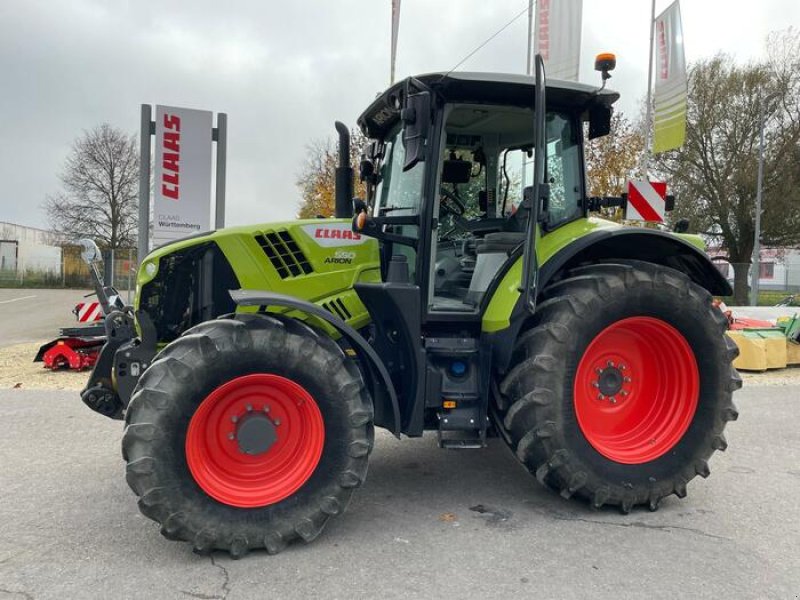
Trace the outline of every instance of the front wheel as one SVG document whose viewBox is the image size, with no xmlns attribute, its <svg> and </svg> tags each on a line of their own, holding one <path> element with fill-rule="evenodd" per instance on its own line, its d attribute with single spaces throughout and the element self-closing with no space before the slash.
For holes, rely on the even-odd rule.
<svg viewBox="0 0 800 600">
<path fill-rule="evenodd" d="M 373 442 L 372 407 L 359 370 L 333 341 L 300 322 L 267 315 L 242 315 L 200 324 L 166 347 L 142 376 L 127 411 L 122 453 L 127 463 L 127 482 L 138 496 L 141 512 L 159 523 L 166 538 L 190 541 L 198 553 L 221 549 L 238 558 L 253 548 L 264 548 L 273 554 L 295 539 L 314 540 L 330 517 L 343 512 L 355 487 L 363 483 Z"/>
<path fill-rule="evenodd" d="M 576 269 L 545 290 L 530 328 L 520 336 L 512 357 L 512 367 L 500 385 L 502 425 L 517 456 L 541 482 L 568 497 L 574 494 L 588 499 L 595 508 L 609 503 L 628 513 L 634 505 L 645 504 L 654 511 L 662 498 L 672 494 L 685 497 L 688 482 L 698 475 L 709 476 L 708 457 L 727 446 L 723 433 L 726 423 L 738 416 L 730 396 L 742 383 L 731 363 L 739 351 L 725 333 L 725 318 L 711 303 L 711 295 L 678 271 L 643 262 L 628 261 L 618 264 L 598 264 Z"/>
</svg>

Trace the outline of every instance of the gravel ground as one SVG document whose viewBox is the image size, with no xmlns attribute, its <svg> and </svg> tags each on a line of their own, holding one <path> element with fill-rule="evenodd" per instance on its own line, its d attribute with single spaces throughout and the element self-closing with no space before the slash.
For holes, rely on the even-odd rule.
<svg viewBox="0 0 800 600">
<path fill-rule="evenodd" d="M 68 370 L 52 371 L 44 367 L 42 362 L 33 363 L 33 360 L 41 345 L 45 343 L 44 339 L 40 342 L 26 343 L 0 348 L 0 389 L 9 388 L 64 390 L 71 389 L 78 390 L 83 388 L 89 376 L 89 371 L 80 372 Z"/>
<path fill-rule="evenodd" d="M 583 503 L 564 499 L 538 485 L 497 438 L 484 450 L 437 450 L 435 435 L 399 441 L 379 430 L 366 484 L 356 492 L 347 511 L 333 521 L 312 545 L 297 544 L 275 557 L 258 551 L 237 562 L 218 552 L 209 557 L 193 555 L 189 545 L 164 540 L 155 524 L 139 514 L 134 495 L 126 486 L 120 450 L 121 424 L 90 412 L 71 391 L 0 390 L 0 524 L 0 599 L 178 599 L 225 600 L 324 598 L 328 600 L 465 598 L 652 599 L 797 599 L 800 592 L 800 432 L 796 425 L 800 386 L 748 387 L 735 395 L 741 418 L 726 429 L 729 449 L 712 457 L 710 478 L 691 481 L 687 499 L 667 498 L 655 514 L 640 508 L 626 516 L 613 509 L 592 511 Z"/>
<path fill-rule="evenodd" d="M 771 386 L 775 385 L 782 386 L 800 384 L 800 366 L 793 366 L 785 369 L 779 369 L 762 372 L 753 372 L 739 371 L 742 377 L 745 385 L 767 385 Z"/>
<path fill-rule="evenodd" d="M 38 389 L 70 389 L 79 390 L 83 388 L 89 376 L 89 371 L 79 372 L 65 370 L 54 372 L 44 368 L 42 363 L 33 363 L 33 358 L 43 342 L 29 343 L 0 348 L 0 389 L 9 388 Z M 761 373 L 741 372 L 745 385 L 776 385 L 780 386 L 800 384 L 800 366 L 785 369 L 768 371 Z"/>
</svg>

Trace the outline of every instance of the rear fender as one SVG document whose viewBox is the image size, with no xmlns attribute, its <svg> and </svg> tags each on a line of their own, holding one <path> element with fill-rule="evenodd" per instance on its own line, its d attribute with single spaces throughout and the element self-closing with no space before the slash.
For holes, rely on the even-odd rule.
<svg viewBox="0 0 800 600">
<path fill-rule="evenodd" d="M 398 437 L 401 431 L 399 406 L 395 389 L 384 364 L 373 348 L 358 332 L 343 321 L 326 310 L 310 302 L 286 295 L 268 291 L 248 290 L 233 290 L 229 293 L 237 306 L 280 307 L 298 311 L 321 320 L 341 334 L 351 345 L 364 366 L 363 370 L 373 400 L 376 425 L 387 429 Z"/>
<path fill-rule="evenodd" d="M 727 296 L 733 293 L 729 283 L 711 261 L 702 249 L 677 234 L 650 229 L 627 227 L 618 229 L 594 231 L 580 238 L 558 252 L 543 265 L 540 274 L 540 290 L 546 286 L 548 281 L 564 270 L 580 265 L 612 259 L 632 259 L 657 264 L 683 272 L 696 283 L 714 295 Z"/>
<path fill-rule="evenodd" d="M 704 252 L 700 248 L 675 234 L 642 228 L 625 227 L 612 229 L 605 228 L 582 235 L 555 253 L 540 267 L 538 285 L 539 292 L 563 273 L 579 265 L 623 259 L 633 259 L 665 266 L 684 273 L 693 281 L 714 295 L 725 296 L 733 294 L 730 285 Z M 517 336 L 529 315 L 522 305 L 518 285 L 521 273 L 521 258 L 514 261 L 495 289 L 496 298 L 491 298 L 487 310 L 483 316 L 483 334 L 485 341 L 493 347 L 494 366 L 502 373 L 508 365 Z"/>
</svg>

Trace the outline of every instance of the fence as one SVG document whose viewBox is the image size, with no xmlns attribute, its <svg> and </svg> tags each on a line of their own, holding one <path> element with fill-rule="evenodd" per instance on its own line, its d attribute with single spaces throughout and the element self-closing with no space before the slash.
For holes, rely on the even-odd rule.
<svg viewBox="0 0 800 600">
<path fill-rule="evenodd" d="M 764 306 L 772 306 L 780 304 L 788 304 L 794 306 L 800 306 L 800 254 L 785 257 L 781 260 L 762 260 L 759 266 L 759 276 L 758 280 L 759 292 L 759 299 L 758 304 Z M 746 273 L 746 278 L 741 284 L 745 289 L 739 292 L 745 294 L 749 304 L 753 265 L 749 264 L 733 264 L 725 262 L 717 262 L 716 266 L 735 289 L 735 273 Z"/>
<path fill-rule="evenodd" d="M 0 287 L 76 288 L 81 289 L 93 289 L 94 285 L 89 268 L 80 256 L 81 248 L 77 246 L 65 246 L 55 249 L 59 251 L 46 257 L 38 256 L 34 258 L 26 254 L 23 248 L 14 248 L 13 261 L 11 260 L 12 252 L 6 248 L 4 252 L 5 259 L 0 267 Z M 111 285 L 121 292 L 132 292 L 135 288 L 137 264 L 137 249 L 117 249 L 104 252 L 104 261 L 100 266 L 106 285 Z"/>
</svg>

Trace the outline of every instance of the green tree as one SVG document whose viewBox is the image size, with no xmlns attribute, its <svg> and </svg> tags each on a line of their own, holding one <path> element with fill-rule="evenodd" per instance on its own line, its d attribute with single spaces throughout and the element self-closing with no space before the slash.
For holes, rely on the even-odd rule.
<svg viewBox="0 0 800 600">
<path fill-rule="evenodd" d="M 633 123 L 621 112 L 615 112 L 612 118 L 611 131 L 608 135 L 587 142 L 585 149 L 588 193 L 592 196 L 619 196 L 626 191 L 627 181 L 638 177 L 644 145 L 643 129 L 638 125 Z M 601 211 L 602 216 L 618 221 L 623 219 L 623 210 L 616 208 L 608 208 Z"/>
<path fill-rule="evenodd" d="M 627 180 L 637 176 L 644 145 L 644 140 L 641 128 L 633 123 L 622 112 L 616 112 L 612 118 L 611 131 L 608 135 L 586 142 L 586 157 L 587 175 L 591 196 L 617 196 L 625 192 Z"/>
<path fill-rule="evenodd" d="M 298 218 L 330 217 L 334 215 L 335 203 L 335 169 L 338 164 L 338 146 L 329 138 L 324 140 L 314 140 L 306 146 L 306 158 L 296 180 L 296 184 L 300 189 L 302 198 L 298 214 Z M 354 193 L 356 197 L 365 198 L 366 194 L 366 189 L 363 183 L 358 181 L 358 167 L 361 156 L 367 144 L 367 140 L 359 130 L 351 130 L 351 164 L 356 172 L 354 184 Z"/>
<path fill-rule="evenodd" d="M 679 150 L 665 153 L 656 158 L 656 165 L 665 175 L 677 199 L 673 219 L 688 218 L 692 230 L 707 234 L 721 243 L 735 269 L 734 296 L 736 303 L 746 303 L 748 292 L 747 278 L 754 244 L 756 188 L 761 108 L 767 95 L 778 94 L 775 101 L 763 106 L 766 124 L 762 224 L 762 244 L 784 246 L 800 243 L 800 41 L 797 30 L 790 29 L 770 35 L 768 43 L 768 60 L 738 66 L 729 55 L 721 54 L 695 64 L 690 69 L 686 144 Z"/>
</svg>

